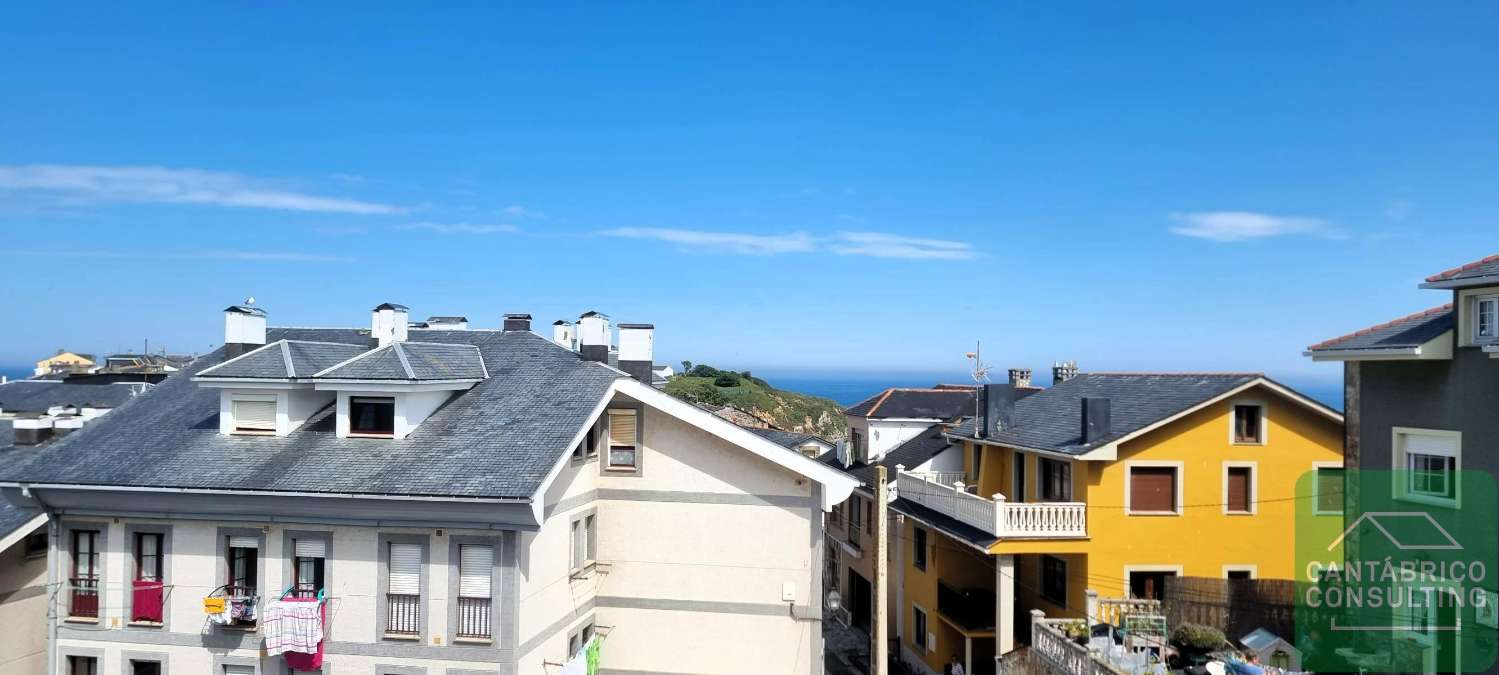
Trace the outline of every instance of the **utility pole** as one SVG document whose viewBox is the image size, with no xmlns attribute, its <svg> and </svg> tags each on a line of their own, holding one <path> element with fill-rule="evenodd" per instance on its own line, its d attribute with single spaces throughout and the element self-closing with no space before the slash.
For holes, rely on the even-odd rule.
<svg viewBox="0 0 1499 675">
<path fill-rule="evenodd" d="M 874 644 L 871 668 L 873 675 L 887 675 L 888 667 L 888 623 L 887 619 L 888 605 L 888 509 L 888 486 L 885 466 L 876 466 L 875 503 L 875 553 Z"/>
</svg>

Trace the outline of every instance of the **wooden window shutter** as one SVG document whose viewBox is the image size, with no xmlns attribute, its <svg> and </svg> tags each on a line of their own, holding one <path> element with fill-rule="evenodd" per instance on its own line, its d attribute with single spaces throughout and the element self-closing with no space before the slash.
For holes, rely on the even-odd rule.
<svg viewBox="0 0 1499 675">
<path fill-rule="evenodd" d="M 1227 471 L 1227 510 L 1231 512 L 1250 512 L 1251 490 L 1251 471 L 1249 467 L 1229 467 Z"/>
<path fill-rule="evenodd" d="M 236 429 L 275 431 L 276 427 L 276 409 L 277 405 L 275 401 L 248 400 L 235 399 L 233 403 L 234 424 Z"/>
<path fill-rule="evenodd" d="M 1131 494 L 1130 510 L 1137 511 L 1171 512 L 1176 510 L 1175 503 L 1177 474 L 1175 467 L 1131 467 L 1130 472 Z"/>
<path fill-rule="evenodd" d="M 488 545 L 460 545 L 459 593 L 460 597 L 479 598 L 491 598 L 491 579 L 493 564 L 493 547 Z"/>
<path fill-rule="evenodd" d="M 421 563 L 422 551 L 420 545 L 411 543 L 390 543 L 389 548 L 388 579 L 389 593 L 404 595 L 419 595 L 421 583 Z"/>
</svg>

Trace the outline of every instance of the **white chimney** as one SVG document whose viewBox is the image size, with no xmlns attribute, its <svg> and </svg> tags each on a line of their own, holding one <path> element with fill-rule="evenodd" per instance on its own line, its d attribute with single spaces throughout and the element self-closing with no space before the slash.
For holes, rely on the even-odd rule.
<svg viewBox="0 0 1499 675">
<path fill-rule="evenodd" d="M 245 304 L 230 306 L 224 310 L 225 322 L 224 344 L 225 348 L 225 358 L 233 358 L 266 344 L 266 311 L 253 305 L 254 300 L 250 297 Z"/>
<path fill-rule="evenodd" d="M 623 324 L 619 324 L 619 368 L 633 377 L 649 385 L 652 381 L 653 355 L 653 339 L 654 327 L 650 324 Z"/>
<path fill-rule="evenodd" d="M 383 303 L 372 310 L 371 337 L 376 340 L 379 347 L 384 347 L 394 342 L 407 340 L 409 327 L 408 318 L 409 311 L 407 307 L 393 303 Z"/>
<path fill-rule="evenodd" d="M 582 315 L 578 323 L 579 329 L 579 350 L 583 359 L 604 363 L 608 363 L 608 354 L 611 343 L 611 336 L 608 316 L 595 311 L 591 311 Z"/>
<path fill-rule="evenodd" d="M 559 320 L 553 323 L 553 341 L 559 345 L 571 350 L 575 350 L 576 346 L 575 341 L 576 339 L 574 323 Z"/>
</svg>

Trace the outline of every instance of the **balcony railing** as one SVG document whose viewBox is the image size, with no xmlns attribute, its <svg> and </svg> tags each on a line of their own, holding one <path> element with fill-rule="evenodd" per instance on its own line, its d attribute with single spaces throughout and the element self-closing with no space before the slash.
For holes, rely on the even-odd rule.
<svg viewBox="0 0 1499 675">
<path fill-rule="evenodd" d="M 1089 648 L 1070 639 L 1062 627 L 1069 623 L 1081 623 L 1081 620 L 1063 619 L 1046 619 L 1041 610 L 1032 610 L 1031 654 L 1042 661 L 1042 672 L 1060 673 L 1066 675 L 1124 675 L 1124 671 L 1117 669 L 1103 659 L 1090 652 Z"/>
<path fill-rule="evenodd" d="M 996 598 L 993 590 L 981 589 L 959 589 L 939 581 L 937 599 L 938 611 L 949 619 L 968 630 L 977 631 L 993 630 L 996 626 Z"/>
<path fill-rule="evenodd" d="M 387 594 L 388 604 L 386 633 L 400 635 L 418 635 L 420 631 L 420 595 Z"/>
<path fill-rule="evenodd" d="M 960 481 L 948 483 L 940 480 L 961 474 L 945 472 L 909 472 L 897 465 L 897 495 L 1001 538 L 1086 538 L 1086 504 L 1073 502 L 1009 503 L 999 493 L 988 499 L 971 493 L 971 488 Z"/>
<path fill-rule="evenodd" d="M 97 577 L 76 577 L 70 579 L 71 590 L 70 594 L 69 615 L 74 617 L 89 618 L 98 618 L 99 601 Z"/>
<path fill-rule="evenodd" d="M 478 639 L 491 639 L 491 598 L 458 597 L 458 623 L 456 634 L 457 638 Z"/>
</svg>

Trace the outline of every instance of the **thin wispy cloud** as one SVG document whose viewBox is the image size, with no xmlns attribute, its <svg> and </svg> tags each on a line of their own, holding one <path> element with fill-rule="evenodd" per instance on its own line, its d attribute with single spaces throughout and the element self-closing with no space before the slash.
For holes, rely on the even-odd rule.
<svg viewBox="0 0 1499 675">
<path fill-rule="evenodd" d="M 1346 238 L 1347 234 L 1327 221 L 1315 218 L 1296 216 L 1280 216 L 1262 213 L 1235 211 L 1219 211 L 1215 212 L 1196 212 L 1172 214 L 1170 219 L 1178 224 L 1170 228 L 1170 233 L 1217 242 L 1232 243 L 1290 235 L 1303 235 L 1334 239 Z"/>
<path fill-rule="evenodd" d="M 235 173 L 188 168 L 175 168 L 155 166 L 0 165 L 0 191 L 35 193 L 54 196 L 69 201 L 136 203 L 194 204 L 241 208 L 333 213 L 374 214 L 397 213 L 403 209 L 389 204 L 315 195 L 279 187 L 271 182 Z"/>
<path fill-rule="evenodd" d="M 272 252 L 225 250 L 179 251 L 137 251 L 40 249 L 36 250 L 7 250 L 4 254 L 23 257 L 107 258 L 120 259 L 201 260 L 282 262 L 354 262 L 354 257 L 294 252 Z"/>
<path fill-rule="evenodd" d="M 509 224 L 489 224 L 420 222 L 402 225 L 398 228 L 405 230 L 424 230 L 446 235 L 461 234 L 491 234 L 516 233 L 520 231 L 520 227 Z"/>
<path fill-rule="evenodd" d="M 746 233 L 660 228 L 615 228 L 597 233 L 604 236 L 654 240 L 675 244 L 684 249 L 706 249 L 746 255 L 774 255 L 778 254 L 824 252 L 842 255 L 888 258 L 921 259 L 968 259 L 976 257 L 976 251 L 966 242 L 908 237 L 877 232 L 839 232 L 831 236 L 817 237 L 804 232 L 765 235 Z"/>
<path fill-rule="evenodd" d="M 520 205 L 511 205 L 505 207 L 503 210 L 506 215 L 519 218 L 537 218 L 535 219 L 545 218 L 545 213 L 529 209 Z"/>
</svg>

